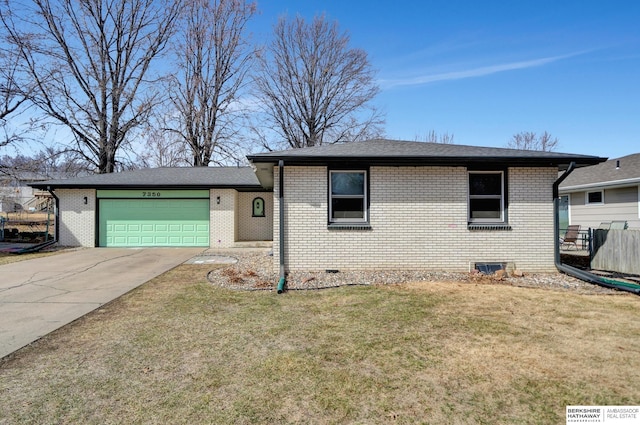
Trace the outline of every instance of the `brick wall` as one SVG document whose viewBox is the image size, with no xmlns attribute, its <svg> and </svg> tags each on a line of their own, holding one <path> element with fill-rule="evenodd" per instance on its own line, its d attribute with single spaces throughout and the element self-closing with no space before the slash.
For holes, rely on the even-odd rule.
<svg viewBox="0 0 640 425">
<path fill-rule="evenodd" d="M 273 197 L 272 193 L 264 192 L 238 192 L 238 200 L 236 212 L 237 225 L 238 229 L 237 235 L 239 241 L 269 241 L 273 239 Z M 253 201 L 257 196 L 264 200 L 265 213 L 264 217 L 253 217 Z"/>
<path fill-rule="evenodd" d="M 370 187 L 370 230 L 331 230 L 327 228 L 328 204 L 327 167 L 285 167 L 285 262 L 288 269 L 315 270 L 338 269 L 425 269 L 455 271 L 468 271 L 472 262 L 507 262 L 523 271 L 553 271 L 553 216 L 552 185 L 558 173 L 555 168 L 510 168 L 508 174 L 509 220 L 512 230 L 490 231 L 472 231 L 467 229 L 467 170 L 463 167 L 371 167 L 369 171 Z M 276 166 L 274 196 L 274 267 L 279 265 L 278 170 Z"/>
<path fill-rule="evenodd" d="M 74 246 L 95 247 L 96 228 L 95 217 L 96 201 L 94 189 L 59 189 L 55 191 L 60 200 L 60 205 L 59 244 L 63 246 Z M 84 197 L 87 197 L 87 204 L 84 204 Z"/>
<path fill-rule="evenodd" d="M 210 248 L 219 248 L 232 247 L 236 239 L 236 215 L 235 211 L 237 203 L 238 193 L 235 189 L 210 189 Z M 220 200 L 218 204 L 218 196 Z"/>
</svg>

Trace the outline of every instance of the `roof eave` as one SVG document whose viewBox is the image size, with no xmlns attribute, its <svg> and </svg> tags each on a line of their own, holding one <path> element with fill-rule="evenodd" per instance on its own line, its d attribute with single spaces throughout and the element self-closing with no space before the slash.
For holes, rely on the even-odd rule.
<svg viewBox="0 0 640 425">
<path fill-rule="evenodd" d="M 594 165 L 607 160 L 603 158 L 577 158 L 569 157 L 547 158 L 517 157 L 479 156 L 433 157 L 414 157 L 400 156 L 390 157 L 368 156 L 349 156 L 345 157 L 327 156 L 302 156 L 296 155 L 268 156 L 253 155 L 246 157 L 253 163 L 264 163 L 277 164 L 280 159 L 284 160 L 287 165 L 326 165 L 338 163 L 365 163 L 371 165 L 394 166 L 467 166 L 473 164 L 496 164 L 520 166 L 547 167 L 558 167 L 562 169 L 566 168 L 572 161 L 579 167 Z"/>
<path fill-rule="evenodd" d="M 573 192 L 583 191 L 588 189 L 619 188 L 634 186 L 640 184 L 640 177 L 634 178 L 614 181 L 596 182 L 577 185 L 568 186 L 559 188 L 559 191 L 564 193 Z"/>
<path fill-rule="evenodd" d="M 136 190 L 152 188 L 168 188 L 180 190 L 181 189 L 235 189 L 243 191 L 260 191 L 264 190 L 262 186 L 258 184 L 216 184 L 212 185 L 194 184 L 173 185 L 171 184 L 137 184 L 133 185 L 125 184 L 29 184 L 30 187 L 43 190 L 52 189 L 121 189 Z"/>
</svg>

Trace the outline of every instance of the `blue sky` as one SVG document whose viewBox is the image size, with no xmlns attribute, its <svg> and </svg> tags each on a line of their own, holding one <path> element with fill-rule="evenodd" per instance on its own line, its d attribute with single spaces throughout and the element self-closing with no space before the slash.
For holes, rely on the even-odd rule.
<svg viewBox="0 0 640 425">
<path fill-rule="evenodd" d="M 386 113 L 386 137 L 413 140 L 432 131 L 453 134 L 455 144 L 504 147 L 513 134 L 523 131 L 548 132 L 559 139 L 558 151 L 595 155 L 613 158 L 640 152 L 640 2 L 611 0 L 595 1 L 459 1 L 301 0 L 257 1 L 261 13 L 251 27 L 257 39 L 268 38 L 273 24 L 281 14 L 299 14 L 308 19 L 323 12 L 351 35 L 352 46 L 367 50 L 373 66 L 377 69 L 381 92 L 374 103 Z"/>
</svg>

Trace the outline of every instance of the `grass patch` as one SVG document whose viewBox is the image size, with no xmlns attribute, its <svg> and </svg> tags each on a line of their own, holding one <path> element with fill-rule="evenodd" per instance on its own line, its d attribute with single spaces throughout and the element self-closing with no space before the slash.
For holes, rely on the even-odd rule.
<svg viewBox="0 0 640 425">
<path fill-rule="evenodd" d="M 21 254 L 8 253 L 4 253 L 0 252 L 0 265 L 2 265 L 22 261 L 37 258 L 44 257 L 57 254 L 59 252 L 53 251 L 46 251 L 42 252 L 38 252 Z"/>
<path fill-rule="evenodd" d="M 640 299 L 631 295 L 590 295 L 492 285 L 438 283 L 342 288 L 320 291 L 293 291 L 281 296 L 271 292 L 242 292 L 220 289 L 204 282 L 209 266 L 181 265 L 102 308 L 0 362 L 0 393 L 3 398 L 0 423 L 173 423 L 214 423 L 218 424 L 289 423 L 455 423 L 500 424 L 523 423 L 563 423 L 566 404 L 635 405 L 640 398 Z"/>
</svg>

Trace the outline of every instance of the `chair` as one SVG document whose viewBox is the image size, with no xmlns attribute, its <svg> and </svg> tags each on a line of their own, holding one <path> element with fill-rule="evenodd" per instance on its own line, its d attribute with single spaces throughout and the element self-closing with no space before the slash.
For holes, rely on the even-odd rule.
<svg viewBox="0 0 640 425">
<path fill-rule="evenodd" d="M 605 230 L 609 230 L 611 226 L 612 223 L 610 222 L 601 222 L 598 228 L 598 229 Z"/>
<path fill-rule="evenodd" d="M 569 225 L 563 239 L 561 237 L 560 243 L 561 249 L 565 245 L 569 245 L 573 244 L 573 245 L 577 251 L 577 242 L 579 238 L 580 225 Z"/>
<path fill-rule="evenodd" d="M 611 224 L 610 229 L 615 230 L 625 230 L 627 227 L 627 221 L 622 220 L 620 221 L 612 221 Z"/>
</svg>

